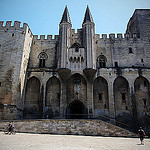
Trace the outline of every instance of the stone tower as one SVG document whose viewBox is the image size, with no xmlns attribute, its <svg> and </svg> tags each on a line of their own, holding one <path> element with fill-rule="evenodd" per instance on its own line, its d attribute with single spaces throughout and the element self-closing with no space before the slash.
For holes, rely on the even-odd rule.
<svg viewBox="0 0 150 150">
<path fill-rule="evenodd" d="M 149 9 L 136 9 L 134 12 L 134 13 L 130 19 L 128 23 L 126 33 L 130 35 L 131 37 L 134 34 L 136 34 L 138 38 L 150 38 L 150 22 Z"/>
<path fill-rule="evenodd" d="M 59 62 L 59 68 L 66 68 L 66 64 L 68 61 L 68 56 L 67 58 L 68 53 L 68 49 L 71 45 L 70 46 L 71 38 L 71 28 L 72 26 L 69 14 L 67 7 L 66 5 L 61 21 L 59 25 L 59 59 L 60 57 Z"/>
<path fill-rule="evenodd" d="M 96 67 L 95 52 L 95 25 L 91 14 L 88 5 L 87 7 L 84 18 L 82 26 L 83 30 L 83 46 L 85 47 L 86 51 L 86 68 L 90 68 L 95 69 Z"/>
<path fill-rule="evenodd" d="M 14 22 L 14 26 L 12 26 L 12 22 L 11 21 L 7 21 L 5 26 L 3 26 L 3 22 L 0 23 L 0 30 L 1 28 L 0 37 L 0 41 L 1 45 L 0 50 L 0 58 L 1 62 L 0 67 L 0 76 L 1 82 L 0 95 L 0 103 L 2 103 L 3 104 L 1 108 L 0 115 L 2 119 L 13 119 L 20 118 L 21 115 L 22 117 L 23 103 L 24 92 L 25 86 L 26 74 L 31 48 L 32 40 L 33 36 L 29 27 L 25 22 L 21 28 L 20 26 L 21 22 L 17 21 Z"/>
</svg>

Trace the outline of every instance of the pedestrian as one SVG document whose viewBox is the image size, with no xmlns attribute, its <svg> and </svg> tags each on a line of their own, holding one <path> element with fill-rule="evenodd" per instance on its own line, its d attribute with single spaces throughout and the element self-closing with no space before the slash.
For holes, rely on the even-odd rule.
<svg viewBox="0 0 150 150">
<path fill-rule="evenodd" d="M 141 126 L 140 129 L 138 131 L 138 135 L 140 139 L 141 143 L 141 145 L 144 145 L 144 139 L 145 133 L 143 129 L 142 128 Z"/>
<path fill-rule="evenodd" d="M 10 136 L 12 132 L 12 122 L 10 122 L 8 126 L 9 134 Z"/>
</svg>

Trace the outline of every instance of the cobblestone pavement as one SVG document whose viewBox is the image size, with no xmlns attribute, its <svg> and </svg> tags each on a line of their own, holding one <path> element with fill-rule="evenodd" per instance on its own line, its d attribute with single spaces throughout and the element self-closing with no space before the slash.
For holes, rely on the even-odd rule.
<svg viewBox="0 0 150 150">
<path fill-rule="evenodd" d="M 89 136 L 85 136 L 67 135 L 60 135 L 40 134 L 18 133 L 15 135 L 7 135 L 2 132 L 0 132 L 0 150 L 150 150 L 150 139 L 148 139 L 148 138 L 144 140 L 144 145 L 140 145 L 140 142 L 138 138 L 131 138 L 111 137 Z"/>
</svg>

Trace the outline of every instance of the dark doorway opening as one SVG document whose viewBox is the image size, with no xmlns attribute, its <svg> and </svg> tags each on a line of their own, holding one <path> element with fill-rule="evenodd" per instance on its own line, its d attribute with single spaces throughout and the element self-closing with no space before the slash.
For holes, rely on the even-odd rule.
<svg viewBox="0 0 150 150">
<path fill-rule="evenodd" d="M 67 118 L 70 119 L 82 119 L 87 118 L 87 110 L 82 102 L 78 100 L 73 101 L 68 107 L 67 110 L 66 114 L 67 112 Z"/>
</svg>

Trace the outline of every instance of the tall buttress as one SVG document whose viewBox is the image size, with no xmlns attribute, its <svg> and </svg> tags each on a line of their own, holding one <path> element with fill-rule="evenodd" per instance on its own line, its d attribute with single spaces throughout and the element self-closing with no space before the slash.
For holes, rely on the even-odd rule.
<svg viewBox="0 0 150 150">
<path fill-rule="evenodd" d="M 96 67 L 95 49 L 95 25 L 91 14 L 88 6 L 87 6 L 83 22 L 82 26 L 83 32 L 83 45 L 85 49 L 86 53 L 86 68 L 90 68 L 95 69 Z"/>
<path fill-rule="evenodd" d="M 69 52 L 67 52 L 69 47 L 71 46 L 71 28 L 72 26 L 69 14 L 67 7 L 66 5 L 61 21 L 59 25 L 59 68 L 66 68 L 66 64 L 68 60 L 67 53 Z"/>
</svg>

